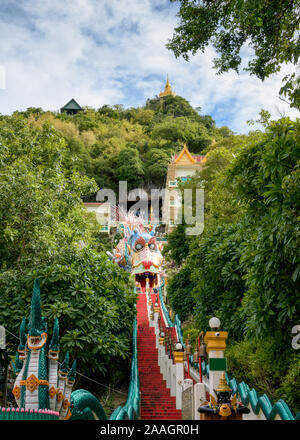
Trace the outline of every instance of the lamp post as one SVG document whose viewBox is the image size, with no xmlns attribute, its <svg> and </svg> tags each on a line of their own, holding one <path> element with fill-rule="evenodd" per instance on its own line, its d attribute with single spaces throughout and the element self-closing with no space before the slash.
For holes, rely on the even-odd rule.
<svg viewBox="0 0 300 440">
<path fill-rule="evenodd" d="M 226 358 L 224 356 L 224 352 L 226 348 L 226 341 L 228 333 L 219 329 L 220 325 L 220 319 L 214 317 L 209 320 L 209 326 L 211 327 L 211 331 L 207 331 L 204 337 L 204 342 L 205 342 L 208 355 L 209 377 L 209 381 L 211 394 L 214 393 L 216 399 L 216 395 L 215 391 L 219 383 L 222 373 L 222 372 L 226 372 L 227 366 Z"/>
<path fill-rule="evenodd" d="M 212 331 L 217 331 L 219 329 L 220 325 L 220 320 L 216 317 L 212 317 L 209 321 L 209 326 L 211 327 Z"/>
</svg>

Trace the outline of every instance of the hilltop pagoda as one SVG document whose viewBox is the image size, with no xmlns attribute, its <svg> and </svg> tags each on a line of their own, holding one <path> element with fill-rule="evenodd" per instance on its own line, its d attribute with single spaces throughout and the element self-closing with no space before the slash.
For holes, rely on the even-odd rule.
<svg viewBox="0 0 300 440">
<path fill-rule="evenodd" d="M 168 74 L 167 76 L 167 80 L 164 91 L 162 92 L 160 92 L 159 96 L 160 98 L 163 97 L 170 95 L 172 96 L 176 96 L 176 95 L 172 90 L 168 77 Z"/>
</svg>

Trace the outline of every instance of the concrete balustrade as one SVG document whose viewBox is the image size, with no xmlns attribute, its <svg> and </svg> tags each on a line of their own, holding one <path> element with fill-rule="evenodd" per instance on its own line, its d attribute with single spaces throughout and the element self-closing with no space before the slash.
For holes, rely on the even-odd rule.
<svg viewBox="0 0 300 440">
<path fill-rule="evenodd" d="M 173 363 L 171 358 L 170 360 L 168 357 L 167 362 L 167 369 L 166 380 L 166 384 L 167 388 L 171 388 L 171 373 L 172 375 L 171 371 Z"/>
<path fill-rule="evenodd" d="M 175 370 L 176 380 L 176 409 L 181 409 L 182 407 L 182 392 L 184 377 L 184 369 L 183 356 L 183 352 L 181 351 L 174 351 Z"/>
<path fill-rule="evenodd" d="M 193 408 L 194 420 L 200 420 L 200 413 L 198 412 L 198 408 L 203 405 L 206 400 L 206 387 L 204 383 L 197 383 L 194 385 L 193 396 L 194 400 L 193 404 Z"/>
<path fill-rule="evenodd" d="M 176 368 L 175 364 L 172 364 L 171 369 L 171 383 L 170 392 L 171 396 L 176 396 Z"/>
</svg>

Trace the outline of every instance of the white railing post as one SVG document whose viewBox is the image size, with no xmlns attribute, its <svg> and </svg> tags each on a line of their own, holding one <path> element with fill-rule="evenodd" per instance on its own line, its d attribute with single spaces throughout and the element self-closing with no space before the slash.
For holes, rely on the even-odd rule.
<svg viewBox="0 0 300 440">
<path fill-rule="evenodd" d="M 171 396 L 176 396 L 176 365 L 174 364 L 172 364 L 171 371 L 171 383 L 170 392 Z"/>
<path fill-rule="evenodd" d="M 183 357 L 184 355 L 182 350 L 182 346 L 179 342 L 177 345 L 176 343 L 176 351 L 174 351 L 175 370 L 176 376 L 176 409 L 181 409 L 182 405 L 182 395 L 181 397 L 184 378 L 184 370 Z"/>
<path fill-rule="evenodd" d="M 167 361 L 168 357 L 166 353 L 165 354 L 165 350 L 164 348 L 163 355 L 163 367 L 162 371 L 163 379 L 166 380 L 167 374 Z"/>
<path fill-rule="evenodd" d="M 172 363 L 173 365 L 172 358 L 171 360 L 168 356 L 167 363 L 167 369 L 166 386 L 167 388 L 171 388 L 171 373 Z"/>
<path fill-rule="evenodd" d="M 158 356 L 158 364 L 160 368 L 160 373 L 162 373 L 163 360 L 164 344 L 164 337 L 162 334 L 159 339 Z"/>
<path fill-rule="evenodd" d="M 205 401 L 206 403 L 206 388 L 204 383 L 196 383 L 194 386 L 194 420 L 200 420 L 200 413 L 198 412 L 198 408 L 204 404 Z"/>
<path fill-rule="evenodd" d="M 181 400 L 182 420 L 193 420 L 194 412 L 194 402 L 193 383 L 192 379 L 184 379 L 183 383 L 183 387 L 181 396 Z"/>
<path fill-rule="evenodd" d="M 154 307 L 154 323 L 156 339 L 156 348 L 158 348 L 159 342 L 159 326 L 158 319 L 160 311 L 160 307 L 156 305 Z"/>
</svg>

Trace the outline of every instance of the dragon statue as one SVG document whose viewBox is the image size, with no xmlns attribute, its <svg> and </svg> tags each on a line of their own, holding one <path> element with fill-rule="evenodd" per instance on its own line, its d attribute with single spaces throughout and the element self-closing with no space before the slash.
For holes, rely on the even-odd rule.
<svg viewBox="0 0 300 440">
<path fill-rule="evenodd" d="M 123 230 L 121 233 L 122 237 L 113 251 L 113 253 L 107 252 L 108 256 L 121 267 L 135 276 L 135 281 L 139 283 L 144 288 L 147 282 L 150 288 L 157 286 L 159 283 L 159 276 L 162 271 L 162 266 L 163 258 L 161 252 L 162 248 L 162 244 L 158 244 L 155 237 L 155 226 L 149 225 L 145 225 L 142 218 L 135 215 L 130 212 L 125 216 L 123 216 L 122 223 Z"/>
<path fill-rule="evenodd" d="M 26 319 L 23 318 L 20 328 L 20 340 L 14 366 L 16 377 L 13 388 L 13 392 L 18 408 L 12 411 L 8 408 L 3 408 L 0 413 L 0 419 L 50 419 L 55 419 L 66 420 L 71 419 L 106 420 L 106 414 L 98 399 L 86 390 L 77 390 L 72 392 L 76 376 L 76 360 L 70 365 L 69 353 L 67 352 L 63 361 L 59 365 L 59 354 L 60 350 L 59 337 L 59 323 L 57 317 L 54 322 L 52 338 L 47 352 L 46 346 L 48 335 L 46 319 L 41 314 L 40 286 L 39 281 L 35 279 L 31 304 L 31 310 L 27 335 L 26 331 Z"/>
</svg>

